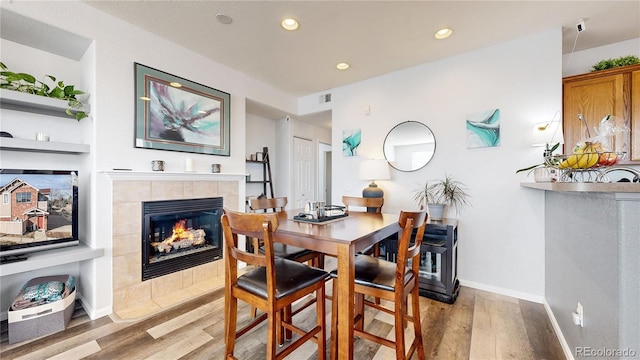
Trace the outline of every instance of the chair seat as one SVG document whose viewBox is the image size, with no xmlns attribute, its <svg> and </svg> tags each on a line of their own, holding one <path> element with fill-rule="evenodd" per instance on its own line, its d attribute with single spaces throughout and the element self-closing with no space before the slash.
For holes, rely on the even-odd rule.
<svg viewBox="0 0 640 360">
<path fill-rule="evenodd" d="M 367 286 L 393 292 L 395 288 L 394 282 L 395 284 L 396 263 L 365 255 L 357 255 L 355 261 L 355 283 L 359 285 Z M 409 268 L 407 268 L 405 274 L 404 284 L 407 284 L 413 276 L 413 271 Z M 330 275 L 335 278 L 337 277 L 337 270 L 332 270 Z"/>
<path fill-rule="evenodd" d="M 327 272 L 293 261 L 280 258 L 274 260 L 275 264 L 276 282 L 276 299 L 285 297 L 299 290 L 321 281 L 328 279 L 329 275 Z M 266 267 L 258 267 L 237 278 L 237 286 L 256 295 L 267 298 L 266 279 Z"/>
<path fill-rule="evenodd" d="M 273 248 L 274 256 L 277 257 L 292 260 L 296 259 L 309 254 L 314 253 L 314 251 L 294 246 L 284 244 L 280 243 L 273 243 Z M 259 249 L 260 253 L 264 254 L 264 248 L 262 245 Z"/>
</svg>

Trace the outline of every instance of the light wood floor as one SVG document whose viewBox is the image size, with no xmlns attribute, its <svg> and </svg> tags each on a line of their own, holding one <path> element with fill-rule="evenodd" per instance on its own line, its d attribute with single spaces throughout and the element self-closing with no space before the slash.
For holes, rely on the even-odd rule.
<svg viewBox="0 0 640 360">
<path fill-rule="evenodd" d="M 218 290 L 147 319 L 133 322 L 114 321 L 108 316 L 91 321 L 81 308 L 77 309 L 68 329 L 41 338 L 9 345 L 7 337 L 7 322 L 2 322 L 0 350 L 0 359 L 110 359 L 223 359 L 224 291 Z M 565 359 L 564 355 L 542 305 L 469 288 L 462 287 L 456 303 L 451 305 L 421 297 L 422 326 L 427 359 Z M 236 356 L 240 359 L 265 359 L 264 326 L 260 326 L 239 340 L 236 347 Z M 357 360 L 394 358 L 393 352 L 365 340 L 354 339 Z M 376 311 L 367 313 L 367 328 L 393 336 L 392 318 Z M 309 343 L 290 355 L 290 359 L 317 359 L 315 343 Z M 315 308 L 311 307 L 296 315 L 310 326 L 315 319 Z M 240 303 L 239 321 L 248 321 L 249 308 Z M 410 324 L 407 332 L 413 332 Z M 330 311 L 330 300 L 326 308 Z"/>
</svg>

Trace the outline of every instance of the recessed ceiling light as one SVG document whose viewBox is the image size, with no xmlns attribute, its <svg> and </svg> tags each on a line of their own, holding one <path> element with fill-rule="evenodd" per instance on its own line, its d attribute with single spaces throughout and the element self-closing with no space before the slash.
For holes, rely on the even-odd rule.
<svg viewBox="0 0 640 360">
<path fill-rule="evenodd" d="M 227 15 L 222 13 L 219 13 L 215 15 L 216 19 L 221 23 L 226 25 L 231 24 L 233 20 L 232 19 L 231 17 Z"/>
<path fill-rule="evenodd" d="M 282 28 L 289 31 L 293 31 L 299 28 L 299 23 L 296 19 L 292 18 L 287 18 L 283 20 L 282 20 L 281 24 Z"/>
<path fill-rule="evenodd" d="M 349 68 L 351 66 L 347 63 L 343 62 L 336 64 L 336 68 L 340 70 L 345 70 Z"/>
<path fill-rule="evenodd" d="M 439 30 L 434 35 L 436 39 L 444 39 L 449 37 L 452 33 L 452 29 L 448 28 L 444 28 Z"/>
<path fill-rule="evenodd" d="M 173 87 L 178 88 L 182 87 L 182 84 L 181 84 L 177 82 L 170 82 L 169 85 Z"/>
</svg>

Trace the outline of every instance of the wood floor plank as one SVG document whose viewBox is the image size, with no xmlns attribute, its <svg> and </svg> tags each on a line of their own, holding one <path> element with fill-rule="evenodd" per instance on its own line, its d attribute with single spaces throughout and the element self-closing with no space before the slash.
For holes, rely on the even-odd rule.
<svg viewBox="0 0 640 360">
<path fill-rule="evenodd" d="M 101 349 L 96 340 L 91 341 L 86 343 L 68 350 L 59 354 L 55 356 L 49 357 L 48 360 L 79 360 L 84 358 L 92 354 L 99 352 Z"/>
<path fill-rule="evenodd" d="M 109 317 L 103 317 L 93 321 L 82 324 L 48 336 L 42 337 L 33 341 L 19 343 L 5 351 L 3 345 L 0 357 L 4 360 L 21 358 L 25 359 L 52 356 L 65 351 L 75 346 L 79 343 L 83 343 L 95 338 L 99 334 L 107 327 L 111 328 L 114 323 Z"/>
<path fill-rule="evenodd" d="M 204 295 L 193 300 L 164 311 L 147 319 L 141 320 L 143 321 L 134 322 L 128 327 L 126 331 L 120 331 L 98 339 L 98 342 L 103 349 L 108 349 L 114 346 L 119 346 L 123 343 L 130 343 L 129 339 L 130 333 L 145 332 L 149 329 L 199 307 L 214 301 L 224 295 L 224 289 L 220 289 Z"/>
<path fill-rule="evenodd" d="M 161 349 L 150 356 L 146 357 L 145 360 L 164 360 L 168 358 L 173 359 L 177 359 L 187 354 L 207 342 L 211 340 L 211 337 L 205 332 L 200 329 L 195 328 L 191 328 L 186 331 L 179 334 L 179 336 L 170 336 L 159 340 L 167 344 L 162 344 Z"/>
<path fill-rule="evenodd" d="M 426 315 L 422 319 L 422 326 L 423 342 L 425 349 L 425 356 L 429 359 L 438 359 L 439 357 L 440 347 L 444 337 L 444 333 L 448 325 L 453 307 L 447 304 L 428 299 L 424 307 L 426 308 Z"/>
<path fill-rule="evenodd" d="M 565 358 L 562 349 L 552 325 L 547 315 L 543 305 L 524 300 L 519 300 L 520 308 L 524 322 L 529 342 L 533 350 L 535 359 L 556 360 L 561 360 Z"/>
<path fill-rule="evenodd" d="M 473 327 L 473 318 L 475 298 L 475 290 L 464 287 L 460 292 L 456 301 L 451 307 L 449 319 L 440 339 L 438 346 L 432 354 L 435 356 L 426 358 L 441 359 L 465 359 L 469 358 L 471 345 L 471 334 Z M 429 341 L 429 337 L 425 336 L 425 341 Z"/>
<path fill-rule="evenodd" d="M 211 302 L 195 309 L 173 318 L 167 321 L 153 327 L 146 331 L 155 339 L 157 339 L 164 335 L 171 332 L 175 329 L 189 324 L 211 313 L 214 307 L 213 302 Z"/>
<path fill-rule="evenodd" d="M 0 359 L 106 359 L 160 359 L 164 360 L 187 359 L 224 359 L 224 293 L 220 289 L 148 318 L 130 322 L 113 321 L 108 317 L 90 321 L 84 313 L 74 320 L 65 331 L 31 341 L 8 345 L 6 333 L 0 342 Z M 564 355 L 542 305 L 482 291 L 462 287 L 456 303 L 452 305 L 421 297 L 421 320 L 427 359 L 563 359 Z M 265 358 L 265 322 L 238 340 L 235 355 L 240 359 L 252 359 L 261 360 Z M 355 358 L 359 360 L 386 360 L 395 356 L 376 343 L 356 338 L 354 342 Z M 389 317 L 381 315 L 374 309 L 366 308 L 365 329 L 393 338 L 393 326 Z M 317 358 L 315 343 L 309 343 L 292 354 L 290 360 L 312 360 Z M 297 315 L 303 327 L 312 325 L 315 321 L 315 307 L 310 307 Z M 239 326 L 249 321 L 249 306 L 240 302 L 238 317 Z M 331 301 L 327 301 L 327 326 L 330 322 Z M 413 333 L 412 324 L 408 325 L 406 333 Z M 331 343 L 327 338 L 327 351 Z"/>
<path fill-rule="evenodd" d="M 534 359 L 533 351 L 528 341 L 518 303 L 509 300 L 503 301 L 494 297 L 484 297 L 476 294 L 476 305 L 474 309 L 474 330 L 472 334 L 472 339 L 470 355 L 470 359 L 516 359 L 521 360 Z"/>
</svg>

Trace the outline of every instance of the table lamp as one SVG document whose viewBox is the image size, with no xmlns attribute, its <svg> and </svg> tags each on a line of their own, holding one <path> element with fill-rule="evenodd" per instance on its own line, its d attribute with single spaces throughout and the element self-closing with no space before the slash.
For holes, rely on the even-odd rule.
<svg viewBox="0 0 640 360">
<path fill-rule="evenodd" d="M 389 166 L 386 160 L 382 159 L 372 159 L 361 161 L 359 169 L 359 178 L 362 180 L 371 180 L 371 182 L 367 188 L 363 189 L 362 196 L 365 198 L 382 198 L 384 194 L 383 190 L 379 188 L 375 182 L 375 180 L 386 180 L 390 179 L 390 175 Z"/>
</svg>

